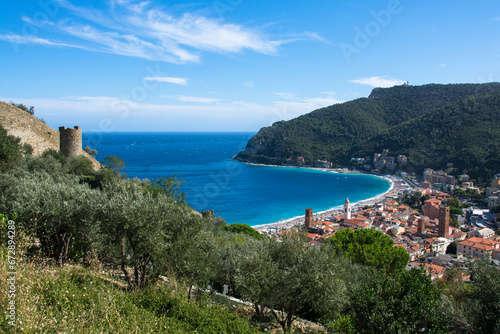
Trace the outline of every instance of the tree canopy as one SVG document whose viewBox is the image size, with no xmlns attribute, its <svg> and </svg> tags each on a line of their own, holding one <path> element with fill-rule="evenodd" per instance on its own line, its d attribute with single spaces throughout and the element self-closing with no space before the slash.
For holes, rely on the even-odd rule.
<svg viewBox="0 0 500 334">
<path fill-rule="evenodd" d="M 257 239 L 262 239 L 263 237 L 260 233 L 251 227 L 249 225 L 245 224 L 234 223 L 234 224 L 227 225 L 223 227 L 224 230 L 229 232 L 245 234 L 253 237 Z"/>
<path fill-rule="evenodd" d="M 349 229 L 342 229 L 332 237 L 325 240 L 326 244 L 331 245 L 333 250 L 336 254 L 343 255 L 352 260 L 353 262 L 383 270 L 388 273 L 394 273 L 403 270 L 406 266 L 409 260 L 409 254 L 400 246 L 394 247 L 394 241 L 388 236 L 379 231 L 371 229 L 357 229 L 353 231 Z"/>
<path fill-rule="evenodd" d="M 0 171 L 4 172 L 14 166 L 16 162 L 20 160 L 22 156 L 22 150 L 20 142 L 20 139 L 10 135 L 8 135 L 6 131 L 0 123 Z"/>
<path fill-rule="evenodd" d="M 303 236 L 299 234 L 293 234 L 284 238 L 282 242 L 278 242 L 268 239 L 263 241 L 263 247 L 251 257 L 243 260 L 242 274 L 239 278 L 245 298 L 262 307 L 268 307 L 285 332 L 289 331 L 294 320 L 299 316 L 309 314 L 313 312 L 318 316 L 335 317 L 344 304 L 346 293 L 346 284 L 341 278 L 345 264 L 335 258 L 332 253 L 324 252 L 319 248 L 305 247 Z"/>
</svg>

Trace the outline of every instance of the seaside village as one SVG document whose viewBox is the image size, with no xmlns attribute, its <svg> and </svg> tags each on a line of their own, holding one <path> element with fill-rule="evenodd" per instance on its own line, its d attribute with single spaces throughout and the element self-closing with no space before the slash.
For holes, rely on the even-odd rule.
<svg viewBox="0 0 500 334">
<path fill-rule="evenodd" d="M 306 231 L 309 244 L 316 247 L 342 229 L 375 229 L 392 238 L 394 245 L 403 247 L 411 257 L 407 269 L 417 266 L 424 266 L 433 279 L 440 279 L 448 269 L 467 266 L 468 261 L 488 256 L 493 264 L 500 266 L 500 235 L 494 234 L 497 227 L 495 221 L 500 218 L 500 214 L 493 214 L 488 210 L 499 204 L 500 190 L 500 174 L 495 175 L 490 188 L 485 189 L 489 208 L 471 206 L 464 210 L 464 214 L 457 217 L 461 228 L 452 227 L 450 223 L 451 215 L 449 206 L 447 206 L 450 194 L 437 190 L 444 185 L 455 185 L 456 181 L 441 171 L 436 172 L 426 169 L 421 182 L 414 181 L 407 183 L 408 179 L 388 176 L 394 184 L 391 190 L 379 198 L 362 202 L 354 205 L 347 198 L 341 209 L 314 214 L 312 208 L 305 209 L 305 216 L 273 226 L 261 226 L 258 231 L 279 238 L 293 229 L 299 228 Z M 397 202 L 404 191 L 410 194 L 419 193 L 427 198 L 419 211 L 406 205 Z M 460 188 L 461 190 L 476 189 L 472 183 L 465 181 Z M 461 203 L 468 203 L 466 198 Z M 469 278 L 464 276 L 464 281 Z M 466 175 L 461 176 L 466 179 Z"/>
</svg>

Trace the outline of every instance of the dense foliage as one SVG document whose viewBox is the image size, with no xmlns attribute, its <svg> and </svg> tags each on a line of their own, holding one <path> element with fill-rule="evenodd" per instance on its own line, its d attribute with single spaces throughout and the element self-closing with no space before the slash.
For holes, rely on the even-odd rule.
<svg viewBox="0 0 500 334">
<path fill-rule="evenodd" d="M 347 163 L 351 157 L 373 157 L 373 153 L 388 149 L 393 157 L 402 154 L 408 157 L 406 169 L 419 172 L 426 167 L 440 169 L 448 162 L 454 162 L 459 169 L 468 169 L 468 173 L 479 182 L 485 182 L 497 171 L 495 166 L 500 165 L 499 145 L 500 125 L 500 83 L 468 84 L 411 86 L 401 86 L 374 89 L 370 96 L 320 109 L 291 120 L 278 122 L 269 127 L 263 128 L 249 142 L 245 151 L 239 153 L 238 159 L 267 163 L 284 162 L 288 159 L 303 156 L 309 164 L 318 159 L 324 159 L 338 163 Z"/>
<path fill-rule="evenodd" d="M 429 276 L 423 270 L 413 269 L 409 271 L 401 271 L 395 276 L 380 275 L 380 273 L 374 273 L 354 297 L 355 301 L 351 304 L 352 310 L 352 315 L 355 320 L 357 330 L 361 333 L 448 333 L 447 325 L 445 321 L 441 307 L 441 297 L 437 288 L 433 285 Z"/>
<path fill-rule="evenodd" d="M 347 265 L 332 253 L 318 248 L 304 247 L 303 235 L 296 234 L 285 237 L 282 242 L 267 240 L 263 241 L 263 247 L 251 257 L 242 259 L 242 273 L 238 279 L 245 298 L 256 304 L 256 309 L 260 310 L 264 307 L 268 307 L 284 331 L 289 331 L 294 320 L 299 316 L 306 316 L 327 319 L 335 318 L 345 304 L 346 287 L 344 271 Z"/>
<path fill-rule="evenodd" d="M 224 226 L 223 229 L 226 231 L 236 233 L 240 233 L 252 236 L 258 239 L 262 239 L 263 238 L 261 234 L 257 231 L 248 225 L 246 224 L 235 223 L 233 224 Z"/>
<path fill-rule="evenodd" d="M 22 158 L 23 154 L 31 154 L 32 149 L 28 144 L 23 145 L 20 143 L 20 139 L 11 135 L 8 135 L 6 131 L 0 123 L 0 172 L 5 172 L 11 168 Z"/>
<path fill-rule="evenodd" d="M 353 231 L 349 229 L 342 229 L 332 237 L 325 240 L 326 243 L 331 245 L 335 253 L 341 255 L 345 256 L 356 263 L 376 268 L 390 274 L 397 273 L 405 268 L 409 260 L 409 254 L 401 247 L 394 247 L 394 241 L 388 236 L 379 231 L 371 229 L 357 229 Z"/>
<path fill-rule="evenodd" d="M 174 178 L 148 180 L 130 179 L 122 175 L 123 163 L 116 157 L 107 157 L 107 167 L 94 171 L 85 159 L 63 157 L 59 152 L 47 151 L 42 157 L 23 157 L 6 172 L 0 174 L 0 212 L 14 219 L 19 263 L 19 332 L 98 332 L 249 333 L 254 331 L 247 321 L 210 301 L 217 291 L 251 302 L 256 322 L 275 322 L 286 332 L 292 331 L 298 317 L 321 323 L 334 332 L 355 333 L 400 333 L 433 332 L 492 333 L 498 331 L 500 273 L 484 261 L 471 264 L 471 276 L 475 283 L 467 287 L 451 273 L 442 283 L 434 283 L 424 270 L 404 271 L 409 255 L 400 247 L 395 247 L 391 238 L 375 230 L 341 230 L 319 247 L 308 247 L 304 232 L 290 233 L 278 242 L 272 238 L 257 236 L 254 229 L 246 225 L 227 226 L 222 219 L 198 214 L 186 203 L 180 189 L 182 182 Z M 0 214 L 0 305 L 6 302 L 7 255 L 9 248 L 7 217 Z M 111 280 L 82 266 L 115 274 Z M 0 329 L 9 328 L 5 316 L 0 316 Z M 29 261 L 21 262 L 21 253 Z M 41 261 L 50 265 L 37 265 Z"/>
</svg>

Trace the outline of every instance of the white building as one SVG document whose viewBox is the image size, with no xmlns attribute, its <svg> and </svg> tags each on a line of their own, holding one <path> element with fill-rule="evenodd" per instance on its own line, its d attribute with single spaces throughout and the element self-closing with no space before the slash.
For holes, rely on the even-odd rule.
<svg viewBox="0 0 500 334">
<path fill-rule="evenodd" d="M 351 215 L 352 211 L 351 204 L 348 199 L 347 197 L 346 200 L 343 207 L 344 207 L 344 211 L 343 216 L 344 220 L 348 220 L 351 219 Z"/>
</svg>

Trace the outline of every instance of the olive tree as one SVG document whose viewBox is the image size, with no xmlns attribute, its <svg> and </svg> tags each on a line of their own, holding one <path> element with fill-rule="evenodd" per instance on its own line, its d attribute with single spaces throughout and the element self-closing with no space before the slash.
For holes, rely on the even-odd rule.
<svg viewBox="0 0 500 334">
<path fill-rule="evenodd" d="M 394 242 L 390 237 L 379 231 L 371 229 L 358 229 L 354 231 L 348 229 L 344 229 L 339 231 L 332 237 L 325 240 L 326 244 L 330 246 L 335 254 L 346 256 L 354 262 L 383 270 L 387 273 L 395 273 L 404 269 L 408 263 L 409 259 L 408 253 L 401 246 L 394 247 Z"/>
<path fill-rule="evenodd" d="M 245 292 L 245 297 L 261 307 L 268 307 L 285 332 L 290 331 L 293 321 L 299 316 L 313 315 L 317 317 L 327 314 L 331 317 L 342 309 L 346 294 L 345 282 L 341 279 L 342 271 L 341 264 L 331 252 L 327 252 L 318 247 L 311 247 L 306 245 L 302 235 L 298 234 L 293 234 L 278 242 L 271 240 L 264 240 L 262 249 L 252 257 L 245 261 L 239 283 Z"/>
<path fill-rule="evenodd" d="M 90 248 L 90 228 L 92 207 L 98 200 L 98 193 L 85 184 L 81 184 L 76 177 L 69 175 L 52 175 L 43 172 L 39 173 L 15 175 L 3 175 L 0 181 L 0 211 L 10 214 L 17 214 L 21 225 L 31 231 L 40 238 L 42 250 L 45 255 L 57 259 L 59 264 L 63 265 L 68 259 L 70 252 L 73 251 L 72 257 L 83 257 Z"/>
<path fill-rule="evenodd" d="M 391 275 L 379 270 L 373 270 L 371 276 L 352 297 L 350 304 L 351 313 L 356 332 L 361 333 L 449 333 L 445 318 L 445 313 L 442 307 L 442 296 L 424 269 L 413 269 L 409 271 L 404 270 Z"/>
<path fill-rule="evenodd" d="M 240 297 L 242 292 L 238 285 L 238 278 L 242 273 L 242 264 L 248 259 L 254 256 L 261 250 L 262 244 L 259 240 L 252 236 L 241 234 L 235 234 L 231 232 L 221 231 L 215 238 L 218 245 L 215 256 L 212 281 L 210 282 L 213 289 L 222 290 L 225 285 L 228 287 L 228 293 L 233 296 Z"/>
<path fill-rule="evenodd" d="M 471 323 L 476 333 L 496 333 L 500 332 L 500 320 L 498 316 L 500 312 L 500 272 L 498 267 L 490 265 L 486 257 L 481 260 L 474 261 L 471 265 L 471 279 L 473 280 L 472 291 L 469 296 L 469 301 L 465 304 L 468 311 L 469 322 Z"/>
<path fill-rule="evenodd" d="M 102 203 L 95 209 L 95 218 L 98 223 L 96 227 L 96 247 L 102 259 L 119 265 L 130 288 L 139 288 L 145 286 L 147 276 L 154 277 L 164 272 L 171 263 L 175 243 L 194 235 L 201 225 L 201 218 L 194 214 L 193 210 L 184 203 L 177 202 L 171 197 L 161 194 L 155 194 L 149 191 L 138 181 L 121 179 L 117 179 L 104 186 Z M 128 271 L 132 268 L 133 273 Z"/>
</svg>

